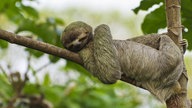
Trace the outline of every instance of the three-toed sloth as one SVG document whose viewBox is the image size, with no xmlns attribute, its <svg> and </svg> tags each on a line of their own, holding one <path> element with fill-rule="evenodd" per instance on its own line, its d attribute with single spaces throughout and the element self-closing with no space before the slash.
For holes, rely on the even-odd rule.
<svg viewBox="0 0 192 108">
<path fill-rule="evenodd" d="M 165 101 L 172 95 L 177 92 L 181 89 L 178 80 L 182 72 L 183 67 L 182 54 L 178 47 L 167 35 L 149 36 L 149 38 L 155 38 L 156 43 L 159 43 L 155 47 L 151 47 L 149 42 L 139 42 L 132 40 L 112 40 L 110 29 L 108 26 L 103 24 L 98 26 L 94 31 L 94 35 L 92 32 L 92 27 L 85 23 L 80 21 L 72 23 L 65 28 L 62 35 L 62 43 L 65 48 L 71 51 L 78 53 L 82 59 L 85 68 L 101 81 L 104 83 L 109 84 L 114 83 L 122 78 L 122 76 L 129 78 L 134 80 L 136 86 L 140 86 L 148 90 L 160 100 Z"/>
</svg>

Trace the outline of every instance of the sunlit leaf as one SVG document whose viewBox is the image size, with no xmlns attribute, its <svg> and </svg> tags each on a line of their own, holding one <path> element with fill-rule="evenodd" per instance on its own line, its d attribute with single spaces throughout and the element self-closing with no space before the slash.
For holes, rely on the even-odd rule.
<svg viewBox="0 0 192 108">
<path fill-rule="evenodd" d="M 8 46 L 8 42 L 3 40 L 0 40 L 0 48 L 7 48 Z"/>
<path fill-rule="evenodd" d="M 21 5 L 22 10 L 25 11 L 28 16 L 32 16 L 32 17 L 37 19 L 39 16 L 37 10 L 36 10 L 33 8 L 29 6 L 27 6 Z"/>
<path fill-rule="evenodd" d="M 13 91 L 12 86 L 9 82 L 6 76 L 2 74 L 0 74 L 0 88 L 1 86 L 0 93 L 0 97 L 6 100 L 10 98 L 12 98 L 10 97 L 14 95 L 14 89 Z"/>
<path fill-rule="evenodd" d="M 44 77 L 43 85 L 46 86 L 50 85 L 51 79 L 50 81 L 50 77 L 48 73 L 46 73 Z"/>
<path fill-rule="evenodd" d="M 65 23 L 62 19 L 58 18 L 55 18 L 56 25 L 57 24 L 59 24 L 64 25 Z"/>
<path fill-rule="evenodd" d="M 24 93 L 29 94 L 39 94 L 40 92 L 39 87 L 41 87 L 35 84 L 30 83 L 26 83 L 24 89 L 23 88 Z"/>
<path fill-rule="evenodd" d="M 0 14 L 5 8 L 5 4 L 8 2 L 6 0 L 2 0 L 0 4 Z"/>
<path fill-rule="evenodd" d="M 79 72 L 82 72 L 83 74 L 90 75 L 90 73 L 84 68 L 78 64 L 70 61 L 67 61 L 67 63 L 64 69 L 65 69 L 65 71 L 71 70 L 75 70 Z"/>
<path fill-rule="evenodd" d="M 23 15 L 20 13 L 19 9 L 13 6 L 9 7 L 11 8 L 6 9 L 6 11 L 5 12 L 8 18 L 15 23 L 18 23 L 22 21 L 22 19 L 24 19 Z M 13 3 L 13 5 L 14 5 L 14 4 Z"/>
<path fill-rule="evenodd" d="M 51 86 L 43 86 L 42 84 L 41 91 L 42 92 L 43 92 L 47 100 L 51 101 L 54 105 L 60 104 L 59 103 L 64 96 L 63 90 L 64 92 L 65 88 L 62 86 L 55 86 L 57 85 Z"/>
</svg>

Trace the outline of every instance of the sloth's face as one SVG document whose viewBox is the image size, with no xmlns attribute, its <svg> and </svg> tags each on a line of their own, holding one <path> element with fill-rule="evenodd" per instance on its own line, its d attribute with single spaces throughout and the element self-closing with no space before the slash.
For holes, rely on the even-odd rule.
<svg viewBox="0 0 192 108">
<path fill-rule="evenodd" d="M 62 34 L 62 43 L 65 48 L 71 51 L 76 52 L 80 51 L 92 38 L 93 34 L 92 36 L 92 27 L 85 23 L 80 21 L 75 21 L 77 22 L 74 22 L 68 25 L 65 29 Z"/>
<path fill-rule="evenodd" d="M 92 33 L 89 31 L 83 28 L 79 28 L 72 30 L 73 31 L 63 32 L 62 39 L 63 46 L 67 49 L 71 51 L 76 52 L 80 51 L 90 40 L 91 36 L 92 38 Z"/>
</svg>

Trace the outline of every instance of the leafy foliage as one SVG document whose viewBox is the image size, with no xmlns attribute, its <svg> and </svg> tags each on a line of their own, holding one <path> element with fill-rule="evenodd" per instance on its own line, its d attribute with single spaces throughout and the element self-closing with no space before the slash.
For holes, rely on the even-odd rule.
<svg viewBox="0 0 192 108">
<path fill-rule="evenodd" d="M 154 11 L 147 15 L 146 16 L 144 22 L 142 24 L 142 26 L 141 26 L 144 33 L 144 34 L 153 33 L 159 32 L 157 31 L 161 28 L 165 28 L 166 26 L 166 22 L 164 5 Z"/>
<path fill-rule="evenodd" d="M 3 48 L 7 48 L 8 47 L 8 43 L 6 41 L 2 40 L 0 40 L 0 47 Z"/>
<path fill-rule="evenodd" d="M 90 76 L 89 72 L 81 66 L 80 65 L 70 61 L 67 61 L 66 66 L 64 68 L 65 71 L 73 70 L 76 71 L 81 71 L 83 75 L 84 74 Z"/>
<path fill-rule="evenodd" d="M 142 29 L 145 34 L 157 32 L 159 28 L 165 28 L 166 26 L 165 15 L 164 4 L 152 12 L 147 15 L 146 16 L 142 25 Z M 192 0 L 183 0 L 185 1 L 181 1 L 181 5 L 182 23 L 187 31 L 183 33 L 184 38 L 186 38 L 188 40 L 192 40 L 192 23 L 191 16 L 192 18 L 191 12 L 192 14 L 192 8 L 190 7 L 192 4 Z M 148 10 L 153 6 L 157 4 L 163 3 L 163 1 L 161 0 L 142 0 L 139 7 L 138 7 L 133 10 L 136 14 L 140 11 L 138 10 L 143 10 L 147 11 Z M 189 45 L 188 49 L 192 50 L 192 41 L 189 41 Z"/>
<path fill-rule="evenodd" d="M 43 41 L 57 46 L 61 46 L 60 39 L 60 35 L 62 31 L 63 30 L 58 29 L 58 25 L 63 25 L 64 23 L 61 19 L 57 18 L 51 17 L 46 18 L 44 22 L 40 21 L 39 15 L 38 11 L 34 8 L 33 7 L 24 5 L 22 0 L 4 0 L 1 2 L 0 9 L 0 15 L 1 13 L 4 15 L 11 21 L 15 23 L 18 27 L 15 33 L 25 32 L 27 31 L 33 34 L 30 37 L 32 38 L 37 37 L 37 39 Z M 41 57 L 43 54 L 43 53 L 36 51 L 28 49 L 27 51 L 31 52 L 29 53 L 37 57 Z M 0 47 L 5 48 L 7 48 L 7 43 L 3 42 L 1 42 L 0 45 Z M 29 2 L 33 2 L 35 1 L 31 1 Z M 55 62 L 59 59 L 53 61 L 55 61 Z"/>
</svg>

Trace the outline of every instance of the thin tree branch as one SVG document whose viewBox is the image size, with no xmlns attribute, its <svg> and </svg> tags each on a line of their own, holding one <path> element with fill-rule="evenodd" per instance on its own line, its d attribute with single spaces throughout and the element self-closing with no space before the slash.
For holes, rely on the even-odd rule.
<svg viewBox="0 0 192 108">
<path fill-rule="evenodd" d="M 36 68 L 36 72 L 39 72 L 51 64 L 51 62 L 49 62 L 45 64 L 44 65 L 37 69 Z"/>
<path fill-rule="evenodd" d="M 25 73 L 27 75 L 29 71 L 30 67 L 31 55 L 30 53 L 27 57 L 27 67 Z"/>
<path fill-rule="evenodd" d="M 17 44 L 20 45 L 30 48 L 43 52 L 49 54 L 62 58 L 70 60 L 79 64 L 82 65 L 82 63 L 81 59 L 78 54 L 71 52 L 62 48 L 60 48 L 56 46 L 46 43 L 39 41 L 33 40 L 29 38 L 23 37 L 10 32 L 8 32 L 4 30 L 0 29 L 0 39 L 2 39 L 11 43 Z"/>
</svg>

